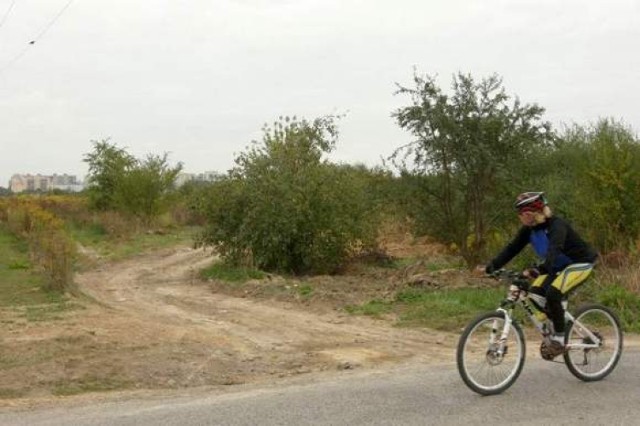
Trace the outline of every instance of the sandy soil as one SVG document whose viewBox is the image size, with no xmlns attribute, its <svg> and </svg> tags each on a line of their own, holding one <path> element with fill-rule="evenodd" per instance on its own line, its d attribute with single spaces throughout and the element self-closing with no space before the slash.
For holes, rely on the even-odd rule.
<svg viewBox="0 0 640 426">
<path fill-rule="evenodd" d="M 5 364 L 0 372 L 0 393 L 5 393 L 0 405 L 15 404 L 21 398 L 47 397 L 95 390 L 158 389 L 268 382 L 304 374 L 340 374 L 343 370 L 385 368 L 401 362 L 452 363 L 457 335 L 438 331 L 394 328 L 389 321 L 353 316 L 332 308 L 331 304 L 308 306 L 302 303 L 235 297 L 214 292 L 215 284 L 197 279 L 197 272 L 212 261 L 211 253 L 184 247 L 144 255 L 118 263 L 105 264 L 92 271 L 79 274 L 76 280 L 82 292 L 91 299 L 79 304 L 81 308 L 65 313 L 58 321 L 37 323 L 6 319 L 9 313 L 5 312 L 0 352 L 0 359 Z"/>
</svg>

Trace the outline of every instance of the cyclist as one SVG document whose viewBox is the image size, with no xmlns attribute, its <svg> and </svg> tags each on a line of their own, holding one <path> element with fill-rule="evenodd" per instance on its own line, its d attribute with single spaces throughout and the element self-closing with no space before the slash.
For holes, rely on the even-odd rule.
<svg viewBox="0 0 640 426">
<path fill-rule="evenodd" d="M 531 301 L 552 320 L 553 330 L 549 343 L 543 342 L 541 348 L 542 357 L 550 360 L 564 352 L 564 336 L 565 326 L 562 299 L 567 297 L 568 293 L 585 281 L 593 269 L 597 256 L 596 251 L 579 236 L 576 232 L 565 220 L 553 215 L 543 192 L 526 192 L 517 196 L 514 206 L 523 225 L 513 239 L 485 268 L 485 272 L 489 274 L 502 267 L 518 254 L 527 244 L 531 244 L 536 254 L 543 260 L 538 266 L 523 270 L 523 275 L 533 280 L 529 292 Z"/>
</svg>

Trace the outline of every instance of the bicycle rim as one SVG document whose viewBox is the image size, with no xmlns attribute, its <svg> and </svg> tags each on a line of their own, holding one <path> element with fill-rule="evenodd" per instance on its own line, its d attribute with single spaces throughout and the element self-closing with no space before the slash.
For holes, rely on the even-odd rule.
<svg viewBox="0 0 640 426">
<path fill-rule="evenodd" d="M 505 343 L 506 353 L 501 357 L 496 356 L 497 345 L 495 341 L 503 329 L 505 321 L 503 315 L 496 313 L 492 313 L 479 318 L 466 329 L 461 338 L 458 349 L 458 367 L 461 375 L 466 384 L 473 390 L 484 395 L 496 394 L 502 392 L 512 385 L 520 373 L 524 363 L 525 351 L 524 338 L 520 330 L 511 324 L 508 337 Z"/>
<path fill-rule="evenodd" d="M 565 355 L 565 360 L 570 370 L 576 377 L 586 381 L 600 380 L 610 373 L 615 367 L 620 357 L 622 349 L 622 334 L 619 322 L 613 313 L 603 307 L 596 307 L 592 306 L 585 309 L 577 315 L 576 320 L 568 330 L 567 339 L 569 350 Z M 584 328 L 588 329 L 602 340 L 602 344 L 596 348 L 579 348 L 571 349 L 572 344 L 585 344 L 593 343 L 592 340 L 584 330 Z"/>
</svg>

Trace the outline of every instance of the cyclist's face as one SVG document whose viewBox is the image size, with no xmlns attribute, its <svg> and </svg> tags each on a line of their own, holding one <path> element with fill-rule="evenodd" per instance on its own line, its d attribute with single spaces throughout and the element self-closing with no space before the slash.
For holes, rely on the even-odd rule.
<svg viewBox="0 0 640 426">
<path fill-rule="evenodd" d="M 522 212 L 518 212 L 518 217 L 521 222 L 524 226 L 529 226 L 529 227 L 537 225 L 536 224 L 536 222 L 535 213 L 531 211 L 520 211 Z"/>
</svg>

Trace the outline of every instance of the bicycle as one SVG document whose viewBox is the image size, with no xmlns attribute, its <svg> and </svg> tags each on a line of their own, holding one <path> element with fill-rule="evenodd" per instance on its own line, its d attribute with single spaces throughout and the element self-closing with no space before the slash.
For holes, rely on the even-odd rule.
<svg viewBox="0 0 640 426">
<path fill-rule="evenodd" d="M 458 369 L 464 383 L 472 390 L 482 395 L 492 395 L 502 393 L 514 383 L 523 369 L 526 352 L 525 336 L 521 325 L 513 316 L 515 307 L 520 305 L 543 339 L 541 350 L 544 359 L 544 345 L 548 343 L 553 330 L 553 325 L 549 319 L 540 320 L 535 314 L 540 311 L 533 304 L 528 296 L 529 280 L 516 271 L 501 270 L 491 274 L 495 278 L 509 283 L 508 295 L 501 303 L 497 310 L 480 315 L 467 325 L 459 339 L 456 357 Z M 602 380 L 614 370 L 621 356 L 623 345 L 623 335 L 618 316 L 608 307 L 598 304 L 590 304 L 578 308 L 573 316 L 567 309 L 568 303 L 566 297 L 562 302 L 564 307 L 566 324 L 564 362 L 571 373 L 579 379 L 587 382 Z"/>
</svg>

